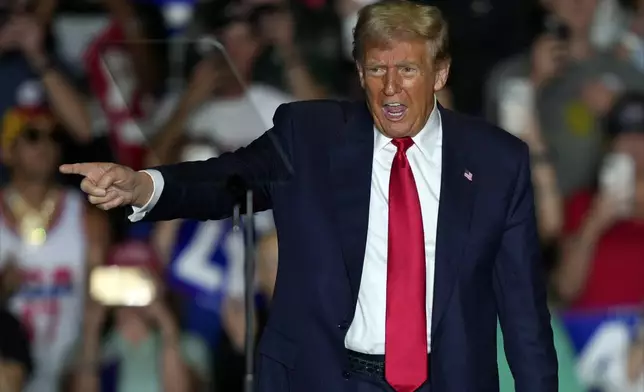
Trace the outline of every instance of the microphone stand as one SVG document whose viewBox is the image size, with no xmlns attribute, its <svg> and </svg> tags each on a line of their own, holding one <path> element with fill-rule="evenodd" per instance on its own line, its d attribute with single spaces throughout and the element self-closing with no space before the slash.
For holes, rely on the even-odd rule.
<svg viewBox="0 0 644 392">
<path fill-rule="evenodd" d="M 254 239 L 255 231 L 253 213 L 253 192 L 238 176 L 233 176 L 232 187 L 235 191 L 237 201 L 233 213 L 233 227 L 240 231 L 241 227 L 241 204 L 245 202 L 246 206 L 246 221 L 244 225 L 245 233 L 244 238 L 245 252 L 244 257 L 245 267 L 244 272 L 245 288 L 245 314 L 246 322 L 245 345 L 245 363 L 244 392 L 252 392 L 254 384 L 254 365 L 255 331 L 254 311 L 255 307 L 254 298 L 255 270 L 255 248 Z M 248 86 L 221 42 L 211 36 L 202 36 L 198 41 L 199 50 L 206 54 L 208 48 L 213 48 L 221 53 L 225 62 L 244 91 L 248 91 Z M 281 157 L 289 172 L 293 173 L 293 168 L 286 156 L 278 141 L 268 132 L 276 150 Z M 261 122 L 261 116 L 255 111 L 256 118 Z M 249 103 L 253 104 L 250 98 Z"/>
<path fill-rule="evenodd" d="M 245 307 L 246 328 L 245 339 L 245 365 L 244 392 L 252 392 L 254 384 L 254 365 L 255 331 L 254 311 L 255 307 L 254 299 L 255 269 L 255 257 L 253 203 L 253 192 L 240 178 L 232 178 L 233 182 L 229 185 L 236 199 L 233 211 L 233 230 L 237 231 L 242 230 L 241 218 L 241 209 L 242 203 L 246 203 L 246 209 L 244 229 L 244 245 L 245 251 L 244 255 Z M 232 72 L 234 77 L 244 91 L 248 91 L 248 87 L 243 78 L 220 41 L 213 37 L 208 35 L 200 37 L 197 42 L 198 50 L 203 53 L 208 53 L 208 47 L 221 53 L 226 64 Z M 268 133 L 277 152 L 280 156 L 289 172 L 293 173 L 293 168 L 280 144 L 272 134 Z M 147 40 L 132 40 L 127 42 L 160 43 L 165 40 Z M 257 111 L 251 111 L 259 122 L 263 122 Z M 190 41 L 179 39 L 180 42 L 189 43 Z M 107 70 L 112 74 L 105 63 Z M 254 104 L 250 99 L 249 103 Z"/>
<path fill-rule="evenodd" d="M 245 353 L 245 363 L 244 392 L 252 392 L 254 385 L 254 359 L 255 337 L 255 322 L 254 318 L 255 302 L 255 292 L 254 288 L 255 280 L 255 258 L 253 202 L 253 193 L 251 189 L 247 189 L 245 193 L 245 200 L 239 200 L 244 198 L 242 194 L 233 208 L 233 231 L 240 231 L 243 225 L 244 233 L 244 286 L 245 318 L 246 324 L 244 349 Z M 241 202 L 245 202 L 246 206 L 245 221 L 242 226 L 241 207 Z"/>
</svg>

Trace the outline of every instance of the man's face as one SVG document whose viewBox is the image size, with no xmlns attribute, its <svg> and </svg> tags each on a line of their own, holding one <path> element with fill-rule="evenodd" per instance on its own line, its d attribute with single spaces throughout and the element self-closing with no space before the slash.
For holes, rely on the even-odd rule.
<svg viewBox="0 0 644 392">
<path fill-rule="evenodd" d="M 225 28 L 221 35 L 221 39 L 232 61 L 242 75 L 247 75 L 251 72 L 254 61 L 259 49 L 259 43 L 253 32 L 249 23 L 243 22 L 234 22 Z"/>
<path fill-rule="evenodd" d="M 16 140 L 9 157 L 9 163 L 15 173 L 19 172 L 33 180 L 47 180 L 55 173 L 56 167 L 59 162 L 59 145 L 60 139 L 58 138 L 53 125 L 48 121 L 45 120 L 41 121 L 36 121 L 29 125 Z"/>
<path fill-rule="evenodd" d="M 367 99 L 376 127 L 385 135 L 392 138 L 396 138 L 416 135 L 425 124 L 433 108 L 435 92 L 443 88 L 447 79 L 449 66 L 446 62 L 442 67 L 436 67 L 426 42 L 421 40 L 402 41 L 391 42 L 387 47 L 367 45 L 363 62 L 357 64 L 361 84 L 365 91 Z"/>
</svg>

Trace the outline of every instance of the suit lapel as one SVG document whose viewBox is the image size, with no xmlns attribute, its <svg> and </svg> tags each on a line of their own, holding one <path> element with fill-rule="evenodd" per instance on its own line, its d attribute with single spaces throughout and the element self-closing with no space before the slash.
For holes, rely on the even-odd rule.
<svg viewBox="0 0 644 392">
<path fill-rule="evenodd" d="M 462 125 L 458 123 L 454 113 L 439 106 L 441 117 L 443 132 L 442 166 L 440 200 L 437 228 L 434 289 L 432 317 L 432 338 L 437 331 L 450 299 L 457 280 L 461 258 L 466 247 L 469 232 L 476 187 L 475 168 L 468 165 L 468 161 L 465 152 L 468 142 L 462 129 Z"/>
<path fill-rule="evenodd" d="M 366 104 L 362 103 L 356 105 L 351 112 L 349 120 L 330 151 L 331 178 L 332 188 L 331 192 L 337 232 L 342 246 L 343 256 L 350 282 L 354 304 L 357 299 L 360 283 L 365 252 L 369 212 L 374 139 L 373 128 L 373 121 Z"/>
<path fill-rule="evenodd" d="M 357 298 L 360 284 L 365 252 L 369 213 L 374 141 L 372 118 L 364 102 L 352 111 L 351 117 L 330 150 L 331 194 L 335 223 L 342 249 L 345 266 L 349 277 L 354 305 Z M 461 258 L 466 245 L 469 232 L 476 187 L 476 169 L 469 165 L 465 151 L 468 142 L 453 113 L 439 106 L 443 131 L 442 167 L 440 201 L 437 227 L 434 289 L 433 302 L 432 338 L 437 331 L 450 299 L 457 280 Z M 465 176 L 468 170 L 472 174 L 471 181 Z"/>
</svg>

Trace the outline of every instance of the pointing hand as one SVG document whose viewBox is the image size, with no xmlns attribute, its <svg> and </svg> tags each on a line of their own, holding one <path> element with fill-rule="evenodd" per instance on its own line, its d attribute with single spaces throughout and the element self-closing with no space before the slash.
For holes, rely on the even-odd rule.
<svg viewBox="0 0 644 392">
<path fill-rule="evenodd" d="M 120 206 L 131 205 L 138 207 L 144 206 L 150 198 L 153 192 L 153 183 L 151 177 L 143 172 L 137 172 L 128 167 L 112 163 L 79 163 L 75 164 L 68 164 L 60 166 L 60 172 L 64 174 L 76 174 L 84 177 L 81 183 L 81 189 L 88 194 L 88 200 L 93 204 L 104 210 L 109 210 Z"/>
</svg>

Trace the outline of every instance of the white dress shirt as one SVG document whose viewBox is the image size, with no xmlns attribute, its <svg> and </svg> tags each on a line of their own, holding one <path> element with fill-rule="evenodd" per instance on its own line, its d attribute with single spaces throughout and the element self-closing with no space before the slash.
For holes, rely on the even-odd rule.
<svg viewBox="0 0 644 392">
<path fill-rule="evenodd" d="M 388 231 L 388 201 L 390 173 L 394 157 L 397 151 L 390 139 L 374 128 L 374 148 L 370 204 L 366 247 L 364 263 L 355 315 L 345 339 L 346 348 L 366 354 L 384 354 L 385 344 L 386 289 L 387 269 Z M 434 278 L 434 268 L 441 174 L 442 150 L 442 128 L 440 115 L 435 101 L 434 108 L 426 124 L 418 135 L 413 138 L 415 144 L 408 149 L 407 154 L 416 184 L 420 200 L 425 241 L 427 292 L 426 308 L 428 349 L 431 345 L 431 324 Z M 164 184 L 162 175 L 156 170 L 147 170 L 154 183 L 153 195 L 146 205 L 141 208 L 133 207 L 133 214 L 128 218 L 133 222 L 140 220 L 152 209 L 160 197 Z"/>
<path fill-rule="evenodd" d="M 394 157 L 397 151 L 390 139 L 374 128 L 374 150 L 368 227 L 364 262 L 355 315 L 345 339 L 345 345 L 348 349 L 367 354 L 384 354 L 385 350 L 386 293 L 387 277 L 388 225 L 388 202 L 390 173 Z M 441 182 L 442 130 L 440 114 L 435 105 L 427 123 L 418 135 L 412 138 L 414 143 L 406 152 L 413 173 L 420 201 L 425 242 L 427 293 L 426 307 L 428 348 L 431 347 L 430 337 L 434 278 L 434 268 L 440 187 Z"/>
</svg>

